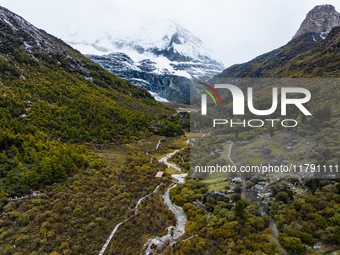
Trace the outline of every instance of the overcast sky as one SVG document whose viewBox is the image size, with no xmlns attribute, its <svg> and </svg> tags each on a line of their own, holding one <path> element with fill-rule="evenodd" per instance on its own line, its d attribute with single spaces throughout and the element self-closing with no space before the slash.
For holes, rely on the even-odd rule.
<svg viewBox="0 0 340 255">
<path fill-rule="evenodd" d="M 212 51 L 217 59 L 222 60 L 226 67 L 233 64 L 245 62 L 257 56 L 286 44 L 293 36 L 308 12 L 316 5 L 331 4 L 340 12 L 340 0 L 326 2 L 314 0 L 192 0 L 53 0 L 0 0 L 0 5 L 9 9 L 27 20 L 34 25 L 54 35 L 59 36 L 64 26 L 74 26 L 78 24 L 98 24 L 98 26 L 109 26 L 118 31 L 130 30 L 136 28 L 144 18 L 150 17 L 171 19 L 188 30 L 203 41 L 207 47 Z"/>
</svg>

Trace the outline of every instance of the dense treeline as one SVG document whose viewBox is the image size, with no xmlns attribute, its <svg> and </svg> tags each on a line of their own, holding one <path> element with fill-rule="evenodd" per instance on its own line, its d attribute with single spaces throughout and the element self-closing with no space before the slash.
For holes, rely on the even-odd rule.
<svg viewBox="0 0 340 255">
<path fill-rule="evenodd" d="M 134 215 L 134 208 L 141 197 L 151 193 L 161 183 L 160 179 L 154 177 L 156 172 L 165 169 L 164 165 L 152 163 L 148 157 L 132 155 L 128 158 L 125 166 L 118 169 L 110 167 L 96 167 L 95 161 L 102 160 L 93 154 L 88 156 L 90 166 L 85 170 L 78 172 L 63 183 L 54 183 L 45 187 L 38 196 L 29 199 L 11 200 L 4 198 L 0 199 L 0 209 L 2 213 L 0 217 L 0 254 L 48 254 L 54 251 L 60 254 L 97 254 L 116 224 Z M 166 186 L 162 185 L 155 197 L 151 197 L 142 205 L 138 214 L 125 228 L 135 223 L 139 226 L 143 226 L 143 230 L 139 234 L 147 233 L 153 235 L 163 231 L 167 226 L 176 224 L 174 218 L 163 203 L 160 196 L 165 190 Z M 130 229 L 131 233 L 124 238 L 128 240 L 127 248 L 134 240 L 134 229 Z M 151 201 L 155 210 L 148 206 Z M 142 249 L 142 244 L 138 243 L 138 249 Z"/>
<path fill-rule="evenodd" d="M 207 185 L 202 182 L 197 182 L 193 180 L 189 180 L 183 185 L 179 185 L 174 188 L 173 187 L 170 191 L 170 198 L 176 205 L 180 206 L 186 203 L 195 201 L 197 199 L 201 200 L 203 196 L 202 194 L 205 194 L 208 190 L 206 186 Z"/>
<path fill-rule="evenodd" d="M 293 196 L 292 190 L 289 190 L 284 183 L 277 184 L 272 191 L 275 196 L 275 201 L 268 202 L 269 208 L 269 213 L 276 221 L 276 225 L 280 232 L 278 237 L 283 247 L 293 253 L 302 254 L 306 249 L 304 244 L 310 246 L 317 242 L 321 242 L 325 244 L 331 244 L 340 245 L 340 184 L 331 181 L 326 179 L 309 179 L 304 182 L 309 191 L 306 194 Z M 300 181 L 292 177 L 291 182 L 300 185 Z"/>
<path fill-rule="evenodd" d="M 181 167 L 181 169 L 188 171 L 190 170 L 190 148 L 189 146 L 185 148 L 184 149 L 179 151 L 170 158 L 170 162 L 174 163 Z"/>
<path fill-rule="evenodd" d="M 167 249 L 161 254 L 250 254 L 285 254 L 273 236 L 273 230 L 269 227 L 270 219 L 265 215 L 261 215 L 258 206 L 247 199 L 241 199 L 234 204 L 223 202 L 210 197 L 207 201 L 205 194 L 207 190 L 206 184 L 196 180 L 189 180 L 185 184 L 179 185 L 175 188 L 171 190 L 171 198 L 174 203 L 180 204 L 184 204 L 183 208 L 188 217 L 188 221 L 186 225 L 186 234 L 190 239 L 182 241 L 178 240 L 174 246 Z M 203 202 L 204 207 L 194 201 L 197 199 Z"/>
<path fill-rule="evenodd" d="M 31 134 L 24 135 L 19 133 L 15 134 L 6 128 L 0 131 L 0 165 L 0 189 L 7 192 L 12 196 L 21 196 L 30 190 L 38 188 L 66 178 L 69 174 L 73 174 L 84 169 L 90 165 L 98 170 L 104 163 L 103 160 L 91 160 L 89 155 L 86 151 L 84 146 L 79 146 L 73 145 L 67 146 L 56 141 L 50 141 L 48 137 L 41 132 L 37 131 L 34 136 Z"/>
</svg>

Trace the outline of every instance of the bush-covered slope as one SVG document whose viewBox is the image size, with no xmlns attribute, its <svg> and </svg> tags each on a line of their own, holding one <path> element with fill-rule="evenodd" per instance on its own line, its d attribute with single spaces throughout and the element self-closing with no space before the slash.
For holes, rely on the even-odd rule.
<svg viewBox="0 0 340 255">
<path fill-rule="evenodd" d="M 65 141 L 72 139 L 76 142 L 81 143 L 98 139 L 113 141 L 121 140 L 126 136 L 132 136 L 140 137 L 147 133 L 147 129 L 158 114 L 170 114 L 170 109 L 155 101 L 147 91 L 139 88 L 121 79 L 95 64 L 59 40 L 36 28 L 18 16 L 2 8 L 0 12 L 0 53 L 0 70 L 1 106 L 8 109 L 1 110 L 2 117 L 7 123 L 11 119 L 17 119 L 26 126 L 32 125 L 45 132 L 51 137 Z M 16 125 L 10 124 L 15 129 L 21 129 Z"/>
<path fill-rule="evenodd" d="M 146 90 L 141 89 L 114 75 L 89 60 L 58 39 L 36 28 L 20 17 L 0 7 L 0 216 L 0 254 L 98 254 L 116 224 L 134 215 L 134 209 L 139 199 L 150 193 L 160 184 L 161 180 L 154 177 L 157 171 L 164 171 L 164 166 L 150 161 L 149 155 L 129 155 L 122 165 L 111 159 L 111 166 L 107 161 L 88 151 L 88 147 L 97 147 L 114 146 L 150 136 L 155 133 L 167 136 L 175 136 L 181 133 L 180 117 L 174 116 L 174 110 L 154 100 Z M 150 211 L 149 207 L 142 204 L 132 224 L 137 222 L 142 233 L 149 235 L 157 234 L 174 221 L 174 217 L 161 201 L 161 193 L 167 187 L 163 184 L 156 196 L 148 198 L 145 202 L 157 205 L 157 211 Z M 128 254 L 123 250 L 133 246 L 129 242 L 124 244 L 120 254 Z M 140 251 L 143 240 L 141 235 L 140 240 L 133 248 Z M 124 238 L 130 238 L 131 234 Z"/>
<path fill-rule="evenodd" d="M 69 178 L 63 183 L 55 183 L 45 187 L 39 195 L 30 199 L 10 200 L 4 198 L 0 199 L 0 254 L 51 254 L 51 252 L 58 252 L 58 254 L 98 254 L 116 224 L 134 215 L 134 209 L 139 199 L 153 192 L 162 180 L 154 177 L 155 173 L 160 170 L 165 171 L 165 166 L 158 163 L 151 163 L 147 156 L 139 157 L 131 154 L 124 167 L 117 169 L 110 167 L 103 167 L 100 163 L 93 165 Z M 158 192 L 139 207 L 137 216 L 129 221 L 128 225 L 121 227 L 117 234 L 128 240 L 117 247 L 118 251 L 111 254 L 137 254 L 130 249 L 133 248 L 139 250 L 143 247 L 143 235 L 155 235 L 163 231 L 168 226 L 173 224 L 174 217 L 162 202 L 160 195 L 165 191 L 166 185 L 162 184 Z M 92 160 L 97 161 L 95 154 L 87 155 Z M 131 224 L 136 224 L 140 230 L 131 229 Z M 150 210 L 150 202 L 158 210 Z M 119 243 L 120 238 L 116 237 L 112 240 Z M 138 238 L 137 242 L 133 241 Z"/>
<path fill-rule="evenodd" d="M 150 136 L 154 133 L 170 136 L 175 136 L 181 133 L 181 127 L 178 119 L 172 116 L 174 110 L 154 100 L 152 96 L 145 90 L 137 87 L 124 80 L 119 78 L 88 59 L 58 39 L 35 27 L 20 17 L 4 8 L 0 7 L 0 152 L 1 156 L 0 165 L 0 188 L 8 193 L 15 191 L 27 190 L 48 184 L 66 177 L 69 173 L 74 173 L 93 163 L 87 159 L 85 147 L 77 146 L 82 144 L 106 146 L 127 143 Z M 73 146 L 69 144 L 78 144 Z"/>
</svg>

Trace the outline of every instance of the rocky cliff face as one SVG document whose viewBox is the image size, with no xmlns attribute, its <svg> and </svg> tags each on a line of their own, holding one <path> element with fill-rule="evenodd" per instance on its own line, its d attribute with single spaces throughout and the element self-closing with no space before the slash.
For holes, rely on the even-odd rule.
<svg viewBox="0 0 340 255">
<path fill-rule="evenodd" d="M 159 101 L 172 101 L 185 103 L 190 96 L 189 89 L 190 80 L 189 78 L 173 74 L 166 69 L 160 70 L 156 67 L 156 63 L 148 59 L 137 62 L 133 60 L 126 54 L 117 52 L 119 53 L 113 53 L 101 56 L 97 55 L 85 55 L 91 60 L 113 73 L 137 86 L 147 90 Z"/>
<path fill-rule="evenodd" d="M 323 40 L 331 30 L 334 26 L 340 26 L 340 13 L 338 13 L 333 5 L 320 5 L 315 7 L 307 14 L 305 19 L 302 23 L 299 29 L 292 39 L 294 39 L 304 34 L 309 32 L 313 32 L 318 33 Z"/>
</svg>

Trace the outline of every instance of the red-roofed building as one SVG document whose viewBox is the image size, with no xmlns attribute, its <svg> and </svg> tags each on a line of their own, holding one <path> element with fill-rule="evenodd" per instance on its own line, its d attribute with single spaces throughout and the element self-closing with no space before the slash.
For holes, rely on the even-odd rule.
<svg viewBox="0 0 340 255">
<path fill-rule="evenodd" d="M 163 177 L 163 172 L 157 172 L 156 176 L 154 177 Z"/>
</svg>

